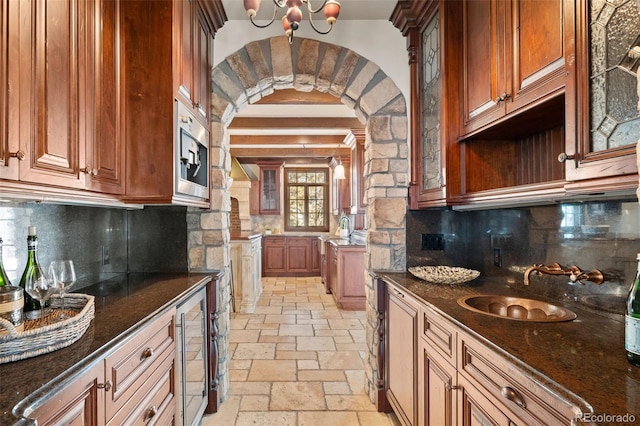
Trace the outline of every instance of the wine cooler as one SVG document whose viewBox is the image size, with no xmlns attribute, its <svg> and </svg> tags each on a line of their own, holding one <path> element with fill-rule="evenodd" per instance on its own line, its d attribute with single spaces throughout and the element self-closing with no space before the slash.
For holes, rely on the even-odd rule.
<svg viewBox="0 0 640 426">
<path fill-rule="evenodd" d="M 178 412 L 176 418 L 176 424 L 186 426 L 198 425 L 208 403 L 208 372 L 206 330 L 206 290 L 203 288 L 178 307 L 176 321 L 176 342 L 178 346 L 177 355 L 178 397 Z"/>
</svg>

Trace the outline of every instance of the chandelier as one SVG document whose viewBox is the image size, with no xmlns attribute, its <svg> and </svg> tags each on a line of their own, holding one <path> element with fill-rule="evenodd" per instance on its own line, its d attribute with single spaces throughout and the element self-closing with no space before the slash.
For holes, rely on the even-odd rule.
<svg viewBox="0 0 640 426">
<path fill-rule="evenodd" d="M 331 30 L 339 15 L 340 9 L 340 3 L 335 0 L 323 0 L 322 4 L 316 9 L 311 6 L 311 0 L 273 0 L 274 6 L 273 15 L 270 21 L 264 25 L 257 24 L 254 20 L 259 8 L 261 0 L 244 0 L 244 7 L 253 25 L 259 28 L 266 28 L 274 22 L 277 14 L 278 9 L 282 9 L 287 8 L 287 12 L 282 19 L 282 23 L 285 33 L 288 37 L 291 44 L 293 40 L 294 33 L 298 28 L 303 16 L 300 8 L 304 3 L 307 7 L 310 24 L 315 31 L 320 34 L 328 34 Z M 320 12 L 324 11 L 326 21 L 329 26 L 327 30 L 323 31 L 317 28 L 313 22 L 312 15 Z"/>
</svg>

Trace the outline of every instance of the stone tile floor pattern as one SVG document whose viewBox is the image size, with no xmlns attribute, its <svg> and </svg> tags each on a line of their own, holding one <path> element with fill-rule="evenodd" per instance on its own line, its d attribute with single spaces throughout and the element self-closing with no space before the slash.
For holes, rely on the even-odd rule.
<svg viewBox="0 0 640 426">
<path fill-rule="evenodd" d="M 365 323 L 365 312 L 339 310 L 331 295 L 325 293 L 319 277 L 306 278 L 263 278 L 263 292 L 253 314 L 232 313 L 230 328 L 230 391 L 228 399 L 221 405 L 218 413 L 203 417 L 202 426 L 243 426 L 247 425 L 270 426 L 359 426 L 396 426 L 400 424 L 393 414 L 378 413 L 364 391 Z"/>
</svg>

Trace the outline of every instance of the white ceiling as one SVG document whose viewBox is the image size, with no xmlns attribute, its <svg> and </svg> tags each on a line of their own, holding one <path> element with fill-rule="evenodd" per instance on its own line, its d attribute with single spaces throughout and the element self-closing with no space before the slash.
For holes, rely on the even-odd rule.
<svg viewBox="0 0 640 426">
<path fill-rule="evenodd" d="M 338 22 L 346 20 L 389 20 L 392 12 L 398 0 L 339 0 L 341 7 Z M 229 20 L 239 20 L 248 19 L 241 0 L 221 0 Z M 256 19 L 270 19 L 272 15 L 273 5 L 272 0 L 262 0 Z M 318 8 L 322 0 L 311 0 L 311 4 L 314 8 Z M 304 17 L 303 19 L 307 19 L 306 9 L 303 5 L 302 9 Z M 279 12 L 278 16 L 283 17 L 283 12 Z M 324 18 L 321 11 L 319 20 Z"/>
</svg>

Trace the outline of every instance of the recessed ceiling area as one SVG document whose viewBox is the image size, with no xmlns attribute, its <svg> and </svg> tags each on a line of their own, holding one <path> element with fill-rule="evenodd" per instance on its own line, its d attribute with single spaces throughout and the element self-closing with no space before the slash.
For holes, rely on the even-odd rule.
<svg viewBox="0 0 640 426">
<path fill-rule="evenodd" d="M 253 163 L 273 158 L 283 159 L 288 163 L 320 163 L 329 164 L 333 157 L 349 157 L 351 148 L 344 143 L 352 129 L 361 129 L 365 126 L 357 119 L 353 110 L 342 104 L 338 98 L 330 94 L 317 91 L 303 92 L 292 89 L 278 90 L 254 104 L 246 106 L 237 113 L 229 126 L 231 155 L 237 158 L 240 163 Z"/>
</svg>

